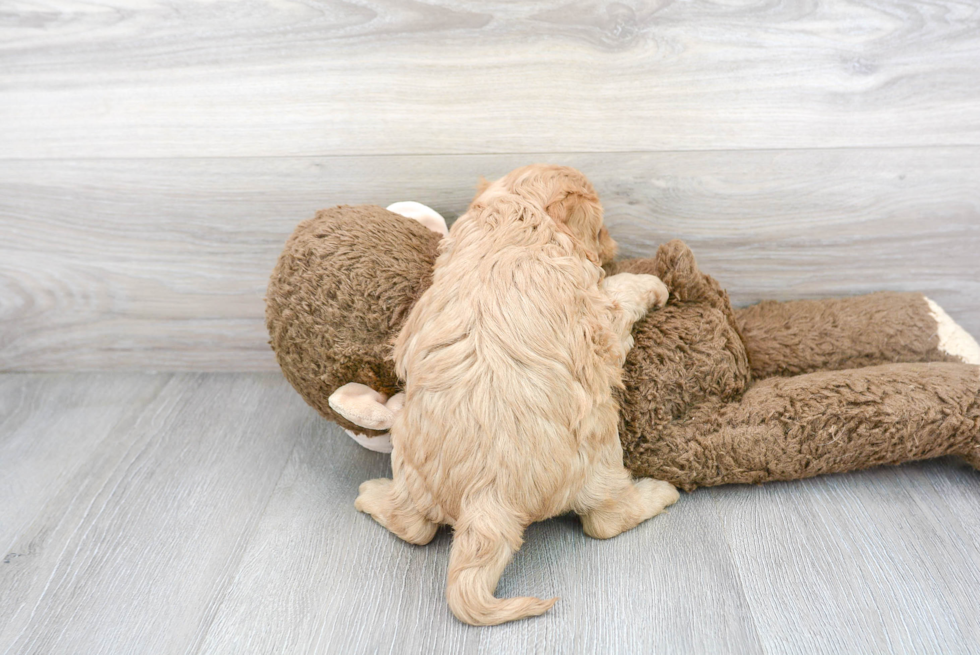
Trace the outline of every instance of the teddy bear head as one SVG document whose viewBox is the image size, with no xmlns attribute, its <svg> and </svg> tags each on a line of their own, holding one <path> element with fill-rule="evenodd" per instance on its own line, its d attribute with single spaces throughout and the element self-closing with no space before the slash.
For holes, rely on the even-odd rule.
<svg viewBox="0 0 980 655">
<path fill-rule="evenodd" d="M 432 270 L 445 222 L 421 210 L 412 219 L 377 206 L 340 206 L 318 212 L 315 217 L 299 224 L 288 240 L 272 274 L 266 295 L 266 321 L 271 344 L 283 373 L 300 395 L 324 417 L 339 424 L 361 443 L 374 449 L 387 450 L 384 440 L 371 439 L 388 431 L 400 388 L 391 357 L 391 344 L 417 299 L 431 283 Z M 412 209 L 393 205 L 394 209 L 412 216 Z"/>
</svg>

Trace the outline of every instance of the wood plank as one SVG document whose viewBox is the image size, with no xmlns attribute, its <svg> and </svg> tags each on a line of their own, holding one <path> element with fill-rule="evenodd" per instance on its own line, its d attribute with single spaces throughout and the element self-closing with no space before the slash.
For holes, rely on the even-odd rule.
<svg viewBox="0 0 980 655">
<path fill-rule="evenodd" d="M 980 147 L 908 149 L 408 157 L 365 157 L 5 162 L 0 165 L 0 349 L 0 370 L 274 370 L 264 325 L 262 299 L 272 266 L 294 225 L 325 206 L 415 199 L 430 204 L 452 219 L 466 207 L 479 175 L 493 177 L 532 161 L 553 161 L 579 167 L 593 179 L 607 209 L 607 220 L 624 256 L 650 255 L 667 238 L 686 239 L 704 267 L 727 287 L 736 303 L 853 294 L 885 289 L 925 291 L 976 336 L 980 333 Z"/>
<path fill-rule="evenodd" d="M 975 472 L 965 478 L 936 470 L 931 462 L 790 483 L 774 483 L 760 487 L 723 487 L 712 490 L 750 607 L 766 652 L 823 653 L 858 652 L 918 653 L 927 652 L 970 653 L 980 641 L 980 619 L 976 612 L 976 589 L 980 587 L 980 551 L 958 515 L 933 484 L 958 487 L 957 494 L 973 497 L 965 514 L 972 528 L 980 517 L 976 502 L 980 481 Z"/>
<path fill-rule="evenodd" d="M 951 530 L 957 530 L 962 540 L 972 545 L 980 553 L 980 513 L 977 500 L 980 496 L 980 477 L 975 469 L 957 458 L 944 458 L 921 463 L 918 468 L 921 472 L 923 479 L 936 489 L 944 504 L 957 521 L 949 523 Z"/>
<path fill-rule="evenodd" d="M 450 536 L 445 530 L 426 548 L 402 543 L 352 507 L 359 481 L 390 473 L 387 457 L 365 451 L 313 414 L 277 375 L 81 375 L 0 375 L 0 519 L 1 526 L 36 494 L 44 498 L 0 565 L 0 651 L 57 653 L 424 652 L 896 652 L 969 653 L 980 640 L 974 593 L 980 584 L 980 475 L 953 458 L 791 483 L 704 489 L 685 495 L 669 512 L 610 542 L 585 538 L 576 519 L 565 517 L 532 526 L 523 549 L 502 579 L 500 594 L 557 594 L 562 601 L 544 617 L 488 629 L 469 628 L 451 618 L 443 597 Z"/>
<path fill-rule="evenodd" d="M 537 0 L 521 3 L 462 0 L 289 3 L 256 0 L 229 12 L 224 4 L 200 1 L 102 0 L 97 3 L 77 1 L 17 4 L 2 25 L 0 44 L 0 153 L 9 158 L 352 155 L 856 147 L 980 144 L 980 15 L 975 4 L 950 0 L 778 3 L 659 2 L 643 4 Z"/>
<path fill-rule="evenodd" d="M 110 434 L 130 429 L 138 416 L 169 380 L 169 375 L 148 376 L 124 375 L 13 375 L 0 376 L 0 498 L 15 500 L 0 504 L 0 552 L 6 559 L 25 555 L 14 551 L 14 546 L 42 509 L 77 476 L 102 441 Z"/>
<path fill-rule="evenodd" d="M 43 385 L 42 380 L 49 376 L 25 374 L 9 375 L 9 374 L 0 375 L 0 435 L 8 435 L 14 432 L 22 425 L 33 417 L 39 402 L 39 394 Z M 8 437 L 0 436 L 0 447 L 3 447 L 3 442 Z"/>
<path fill-rule="evenodd" d="M 504 573 L 499 595 L 535 594 L 562 598 L 552 611 L 542 617 L 491 628 L 471 628 L 453 619 L 445 601 L 445 579 L 451 535 L 443 529 L 431 544 L 421 548 L 402 542 L 352 507 L 361 481 L 390 474 L 389 458 L 363 450 L 332 426 L 306 430 L 284 473 L 201 648 L 201 653 L 282 652 L 336 653 L 355 652 L 494 653 L 762 652 L 723 537 L 716 509 L 708 493 L 686 494 L 671 511 L 611 541 L 587 539 L 576 517 L 564 517 L 530 527 L 522 550 Z"/>
<path fill-rule="evenodd" d="M 316 418 L 278 375 L 176 375 L 130 426 L 114 423 L 112 414 L 125 415 L 129 408 L 106 411 L 106 423 L 95 428 L 106 436 L 89 458 L 84 458 L 74 475 L 15 540 L 12 550 L 23 555 L 0 567 L 0 616 L 0 646 L 11 652 L 64 653 L 153 653 L 194 652 L 208 625 L 302 427 Z M 48 403 L 38 417 L 54 417 L 48 424 L 55 427 L 64 409 Z M 59 435 L 37 430 L 37 440 L 57 440 Z M 97 378 L 82 375 L 76 382 L 84 386 Z"/>
</svg>

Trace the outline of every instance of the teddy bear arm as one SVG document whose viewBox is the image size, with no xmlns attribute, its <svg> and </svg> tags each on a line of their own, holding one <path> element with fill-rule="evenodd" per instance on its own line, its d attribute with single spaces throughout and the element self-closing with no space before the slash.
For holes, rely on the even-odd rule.
<svg viewBox="0 0 980 655">
<path fill-rule="evenodd" d="M 651 258 L 627 259 L 607 263 L 604 267 L 608 275 L 621 273 L 648 274 L 659 277 L 669 290 L 671 301 L 675 303 L 694 304 L 714 307 L 726 313 L 734 326 L 734 317 L 727 293 L 716 280 L 699 269 L 693 252 L 683 241 L 675 239 L 660 245 L 655 256 Z"/>
<path fill-rule="evenodd" d="M 884 292 L 848 298 L 782 302 L 768 301 L 734 311 L 755 379 L 794 375 L 822 370 L 838 370 L 883 364 L 940 361 L 954 361 L 980 364 L 980 347 L 973 338 L 947 316 L 938 305 L 919 293 Z"/>
<path fill-rule="evenodd" d="M 627 465 L 634 473 L 666 480 L 688 491 L 700 486 L 795 479 L 956 454 L 980 469 L 980 365 L 913 363 L 814 373 L 786 378 L 772 378 L 756 383 L 739 400 L 728 403 L 706 403 L 679 420 L 660 427 L 650 439 L 627 454 Z"/>
</svg>

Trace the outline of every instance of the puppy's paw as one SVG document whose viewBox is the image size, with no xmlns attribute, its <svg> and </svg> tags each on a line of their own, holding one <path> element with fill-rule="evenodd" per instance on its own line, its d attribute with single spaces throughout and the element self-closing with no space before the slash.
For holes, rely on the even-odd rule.
<svg viewBox="0 0 980 655">
<path fill-rule="evenodd" d="M 646 274 L 620 273 L 606 278 L 604 282 L 604 290 L 610 297 L 620 303 L 623 308 L 638 318 L 648 310 L 655 307 L 661 307 L 668 301 L 669 293 L 664 283 L 657 276 Z"/>
<path fill-rule="evenodd" d="M 403 497 L 399 500 L 393 480 L 389 479 L 374 479 L 362 483 L 359 488 L 359 495 L 355 502 L 355 509 L 371 515 L 375 521 L 398 537 L 410 543 L 421 545 L 429 543 L 436 534 L 438 525 L 425 517 Z"/>
<path fill-rule="evenodd" d="M 355 501 L 355 507 L 358 511 L 372 515 L 378 522 L 384 524 L 383 517 L 387 514 L 391 504 L 389 491 L 392 483 L 391 479 L 372 479 L 361 484 L 359 488 L 359 495 Z"/>
<path fill-rule="evenodd" d="M 660 308 L 666 304 L 669 297 L 669 292 L 666 286 L 660 278 L 656 276 L 645 274 L 637 276 L 643 278 L 643 293 L 642 297 L 647 309 Z"/>
<path fill-rule="evenodd" d="M 641 497 L 644 509 L 644 520 L 660 514 L 665 508 L 675 503 L 679 498 L 679 493 L 675 487 L 668 482 L 649 478 L 644 478 L 635 482 L 635 486 Z"/>
</svg>

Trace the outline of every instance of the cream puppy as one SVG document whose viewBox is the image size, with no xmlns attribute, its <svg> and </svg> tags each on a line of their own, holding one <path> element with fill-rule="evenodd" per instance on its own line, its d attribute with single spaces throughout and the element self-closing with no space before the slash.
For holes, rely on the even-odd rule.
<svg viewBox="0 0 980 655">
<path fill-rule="evenodd" d="M 391 426 L 393 478 L 362 483 L 355 506 L 407 541 L 423 545 L 432 539 L 440 523 L 455 526 L 446 593 L 450 608 L 460 620 L 476 625 L 496 624 L 546 612 L 557 599 L 493 597 L 502 572 L 520 546 L 528 524 L 572 510 L 579 514 L 587 535 L 608 539 L 661 512 L 679 498 L 676 489 L 666 482 L 649 479 L 634 481 L 623 465 L 614 388 L 621 387 L 621 367 L 632 342 L 630 328 L 649 308 L 665 304 L 668 291 L 656 276 L 623 274 L 605 278 L 600 264 L 614 255 L 616 246 L 602 225 L 602 210 L 591 184 L 575 169 L 535 164 L 515 171 L 484 188 L 442 242 L 431 286 L 416 303 L 394 345 L 395 368 L 405 385 L 404 405 Z"/>
</svg>

